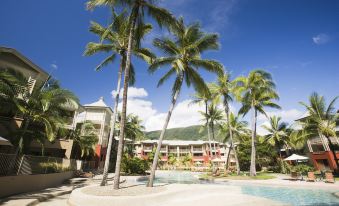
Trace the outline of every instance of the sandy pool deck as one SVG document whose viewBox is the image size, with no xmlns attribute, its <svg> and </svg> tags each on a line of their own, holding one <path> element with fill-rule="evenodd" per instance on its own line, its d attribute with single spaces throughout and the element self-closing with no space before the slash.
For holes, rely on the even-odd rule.
<svg viewBox="0 0 339 206">
<path fill-rule="evenodd" d="M 77 189 L 73 191 L 68 201 L 69 205 L 76 206 L 93 206 L 97 205 L 104 206 L 129 206 L 133 205 L 144 206 L 195 206 L 218 205 L 218 206 L 235 205 L 239 206 L 244 205 L 255 205 L 270 206 L 287 205 L 282 203 L 273 201 L 265 198 L 242 194 L 240 187 L 235 186 L 215 185 L 171 184 L 169 185 L 161 186 L 162 190 L 154 193 L 144 194 L 142 191 L 142 195 L 135 195 L 105 196 L 97 195 L 99 186 L 93 186 Z M 145 185 L 134 187 L 134 193 L 136 188 L 141 190 L 145 190 Z M 92 190 L 92 194 L 90 194 Z"/>
</svg>

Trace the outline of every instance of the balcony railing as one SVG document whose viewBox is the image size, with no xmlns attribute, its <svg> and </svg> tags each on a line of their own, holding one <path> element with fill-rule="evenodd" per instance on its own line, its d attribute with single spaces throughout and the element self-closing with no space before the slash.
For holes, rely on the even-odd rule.
<svg viewBox="0 0 339 206">
<path fill-rule="evenodd" d="M 169 153 L 177 153 L 177 149 L 169 149 Z"/>
<path fill-rule="evenodd" d="M 190 149 L 179 149 L 179 152 L 182 153 L 189 153 L 190 151 Z"/>
</svg>

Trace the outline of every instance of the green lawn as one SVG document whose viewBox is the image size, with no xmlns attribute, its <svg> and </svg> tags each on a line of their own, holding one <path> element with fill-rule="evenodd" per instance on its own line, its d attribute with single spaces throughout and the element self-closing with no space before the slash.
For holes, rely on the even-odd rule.
<svg viewBox="0 0 339 206">
<path fill-rule="evenodd" d="M 210 173 L 206 173 L 199 176 L 200 178 L 205 179 L 220 179 L 237 180 L 265 180 L 277 178 L 271 173 L 257 173 L 257 176 L 253 177 L 249 176 L 248 174 L 244 173 L 240 175 L 239 176 L 234 174 L 229 174 L 231 175 L 225 176 L 221 175 L 217 177 L 213 177 Z"/>
</svg>

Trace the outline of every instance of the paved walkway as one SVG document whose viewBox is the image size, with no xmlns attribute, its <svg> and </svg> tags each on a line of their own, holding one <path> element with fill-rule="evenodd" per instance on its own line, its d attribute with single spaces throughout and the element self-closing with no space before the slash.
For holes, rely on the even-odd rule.
<svg viewBox="0 0 339 206">
<path fill-rule="evenodd" d="M 85 178 L 74 178 L 70 180 L 66 184 L 58 186 L 59 187 L 50 188 L 43 190 L 11 196 L 0 201 L 0 205 L 3 206 L 30 206 L 35 205 L 41 202 L 46 201 L 52 198 L 53 198 L 67 194 L 69 195 L 74 189 L 88 185 L 92 184 L 93 180 L 92 180 Z"/>
</svg>

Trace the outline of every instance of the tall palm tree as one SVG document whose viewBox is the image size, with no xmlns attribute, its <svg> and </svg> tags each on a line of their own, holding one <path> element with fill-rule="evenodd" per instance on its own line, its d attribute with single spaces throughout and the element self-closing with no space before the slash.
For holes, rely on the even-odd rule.
<svg viewBox="0 0 339 206">
<path fill-rule="evenodd" d="M 205 107 L 205 113 L 203 114 L 207 115 L 208 111 L 209 102 L 213 101 L 212 100 L 212 96 L 209 90 L 207 91 L 209 92 L 198 91 L 194 94 L 193 99 L 191 102 L 191 104 L 199 104 L 203 103 Z M 209 123 L 209 119 L 207 117 L 206 119 L 205 128 L 207 128 L 207 133 L 209 144 L 210 151 L 212 148 L 211 139 Z"/>
<path fill-rule="evenodd" d="M 122 116 L 120 124 L 121 131 L 119 137 L 117 157 L 114 180 L 114 189 L 119 189 L 120 171 L 123 152 L 124 140 L 123 141 L 124 133 L 124 129 L 126 121 L 127 99 L 128 88 L 131 60 L 131 55 L 134 47 L 134 43 L 135 35 L 138 31 L 137 30 L 137 25 L 143 23 L 144 17 L 146 13 L 157 22 L 160 27 L 164 25 L 169 26 L 174 22 L 174 18 L 170 12 L 163 8 L 158 7 L 154 2 L 154 0 L 136 0 L 132 1 L 128 0 L 89 0 L 87 3 L 87 8 L 92 9 L 99 6 L 109 6 L 113 8 L 118 5 L 127 6 L 130 8 L 129 22 L 128 45 L 126 53 L 126 58 L 124 80 L 123 94 L 122 107 Z"/>
<path fill-rule="evenodd" d="M 326 102 L 324 97 L 315 92 L 309 97 L 309 103 L 300 102 L 306 108 L 308 112 L 308 116 L 303 120 L 301 120 L 303 129 L 307 132 L 308 139 L 317 136 L 322 139 L 325 137 L 329 145 L 329 149 L 333 154 L 335 159 L 336 165 L 336 170 L 339 170 L 338 159 L 336 155 L 334 143 L 333 143 L 331 138 L 337 138 L 337 133 L 336 128 L 339 121 L 339 115 L 335 109 L 335 105 L 336 101 L 339 97 L 335 97 L 329 104 L 330 105 L 326 106 Z"/>
<path fill-rule="evenodd" d="M 267 107 L 276 108 L 280 109 L 280 106 L 273 102 L 272 100 L 278 100 L 279 97 L 275 90 L 275 85 L 272 79 L 271 74 L 262 70 L 252 70 L 247 77 L 242 76 L 235 79 L 235 91 L 236 97 L 242 104 L 242 106 L 238 113 L 245 115 L 252 109 L 252 118 L 251 122 L 252 124 L 251 147 L 251 157 L 250 176 L 256 176 L 256 152 L 257 118 L 258 112 L 263 114 L 267 116 L 264 108 Z"/>
<path fill-rule="evenodd" d="M 287 123 L 283 122 L 281 122 L 281 117 L 273 116 L 269 118 L 269 126 L 265 125 L 261 126 L 269 133 L 264 136 L 265 140 L 275 147 L 279 154 L 279 161 L 281 164 L 284 171 L 285 171 L 284 165 L 282 161 L 281 149 L 284 147 L 289 149 L 289 144 L 290 130 Z"/>
<path fill-rule="evenodd" d="M 212 83 L 210 86 L 212 92 L 220 98 L 221 96 L 226 116 L 226 123 L 230 124 L 230 102 L 233 101 L 232 94 L 233 85 L 230 79 L 230 74 L 224 72 L 223 74 L 218 77 L 217 83 Z M 229 130 L 230 148 L 230 150 L 233 150 L 237 161 L 237 158 L 238 160 L 236 150 L 232 147 L 234 147 L 234 143 L 233 138 L 232 129 Z M 240 173 L 240 168 L 239 163 L 240 162 L 236 161 L 237 174 L 239 175 Z M 229 125 L 229 129 L 231 126 Z"/>
<path fill-rule="evenodd" d="M 240 172 L 240 167 L 237 152 L 235 146 L 235 141 L 240 142 L 241 142 L 243 136 L 245 136 L 249 134 L 248 123 L 245 121 L 241 120 L 239 116 L 235 115 L 231 112 L 229 112 L 229 117 L 226 123 L 220 125 L 220 127 L 219 132 L 223 135 L 225 136 L 224 142 L 226 143 L 226 142 L 230 141 L 230 148 L 228 152 L 227 157 L 226 167 L 228 167 L 229 163 L 229 158 L 231 150 L 233 150 L 236 163 L 237 173 L 239 176 Z M 231 136 L 232 134 L 232 138 L 231 140 Z"/>
<path fill-rule="evenodd" d="M 170 107 L 161 133 L 158 142 L 155 157 L 153 161 L 151 173 L 147 186 L 152 188 L 159 155 L 163 138 L 173 110 L 180 92 L 182 85 L 185 82 L 187 86 L 193 85 L 196 90 L 205 93 L 209 91 L 204 81 L 197 71 L 199 67 L 210 72 L 219 73 L 222 69 L 222 65 L 216 61 L 208 59 L 202 59 L 201 54 L 205 51 L 218 49 L 218 36 L 215 34 L 206 34 L 201 31 L 200 25 L 196 23 L 186 26 L 182 18 L 180 18 L 177 22 L 176 26 L 171 28 L 171 31 L 174 36 L 174 39 L 167 38 L 155 39 L 153 43 L 154 45 L 166 54 L 166 56 L 158 58 L 150 65 L 149 70 L 152 73 L 164 66 L 169 66 L 169 71 L 158 81 L 158 86 L 162 85 L 167 80 L 172 76 L 175 76 L 175 81 L 172 90 L 172 99 Z"/>
<path fill-rule="evenodd" d="M 89 56 L 99 52 L 110 52 L 109 56 L 104 59 L 95 69 L 98 70 L 110 63 L 113 63 L 117 55 L 121 56 L 120 57 L 120 64 L 118 72 L 117 89 L 115 95 L 113 115 L 113 119 L 110 131 L 110 133 L 106 155 L 104 168 L 102 181 L 101 182 L 101 186 L 103 186 L 107 183 L 107 179 L 110 160 L 110 156 L 113 142 L 113 138 L 116 120 L 117 116 L 117 112 L 119 101 L 119 95 L 121 87 L 121 83 L 122 73 L 124 70 L 124 66 L 126 63 L 126 52 L 128 48 L 128 43 L 129 23 L 128 18 L 126 12 L 122 12 L 122 13 L 118 15 L 113 11 L 113 19 L 111 24 L 106 28 L 95 22 L 91 22 L 90 31 L 99 36 L 102 42 L 99 43 L 91 42 L 87 44 L 86 49 L 84 53 L 87 56 Z M 137 40 L 133 43 L 137 44 L 133 48 L 133 53 L 134 55 L 143 59 L 150 63 L 155 56 L 151 53 L 149 49 L 144 48 L 140 48 L 140 44 L 138 43 L 145 35 L 151 31 L 152 27 L 150 24 L 139 24 L 137 29 L 138 33 L 135 36 Z M 133 65 L 131 63 L 130 74 L 130 85 L 134 84 L 135 80 L 135 74 Z"/>
<path fill-rule="evenodd" d="M 216 143 L 215 136 L 215 127 L 224 119 L 223 112 L 222 110 L 218 109 L 216 105 L 213 103 L 208 106 L 208 108 L 207 113 L 201 112 L 200 112 L 206 122 L 208 122 L 209 125 L 206 127 L 211 128 L 212 137 L 213 141 L 213 145 L 214 155 L 216 155 L 216 146 L 215 141 Z M 213 151 L 211 154 L 213 155 Z"/>
</svg>

